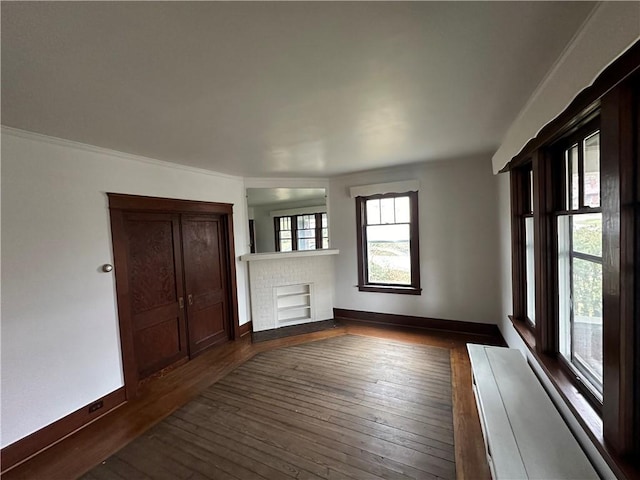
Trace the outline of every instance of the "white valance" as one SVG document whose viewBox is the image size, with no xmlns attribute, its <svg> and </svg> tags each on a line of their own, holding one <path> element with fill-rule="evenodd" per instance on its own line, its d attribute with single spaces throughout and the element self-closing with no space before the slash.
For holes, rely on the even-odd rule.
<svg viewBox="0 0 640 480">
<path fill-rule="evenodd" d="M 391 193 L 417 192 L 419 188 L 419 182 L 416 180 L 403 181 L 359 186 L 350 187 L 350 195 L 352 199 L 359 196 L 367 196 Z"/>
</svg>

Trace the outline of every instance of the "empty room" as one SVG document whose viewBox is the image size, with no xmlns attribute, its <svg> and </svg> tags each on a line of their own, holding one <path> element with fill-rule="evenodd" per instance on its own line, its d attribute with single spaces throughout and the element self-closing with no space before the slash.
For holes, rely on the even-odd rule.
<svg viewBox="0 0 640 480">
<path fill-rule="evenodd" d="M 415 2 L 1 1 L 1 232 L 0 469 L 3 480 L 258 479 L 640 479 L 640 2 Z"/>
</svg>

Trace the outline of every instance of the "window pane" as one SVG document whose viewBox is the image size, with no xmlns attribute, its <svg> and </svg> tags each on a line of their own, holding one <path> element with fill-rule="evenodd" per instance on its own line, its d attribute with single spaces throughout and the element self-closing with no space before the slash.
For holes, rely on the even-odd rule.
<svg viewBox="0 0 640 480">
<path fill-rule="evenodd" d="M 600 207 L 600 156 L 599 131 L 590 136 L 586 138 L 584 142 L 584 205 L 591 207 Z"/>
<path fill-rule="evenodd" d="M 526 254 L 526 287 L 527 309 L 527 316 L 531 322 L 535 324 L 535 276 L 534 253 L 534 237 L 533 218 L 528 216 L 525 220 Z"/>
<path fill-rule="evenodd" d="M 328 226 L 327 219 L 327 215 L 326 213 L 322 213 L 321 216 L 321 225 L 324 229 L 325 228 Z"/>
<path fill-rule="evenodd" d="M 600 214 L 594 215 L 559 216 L 558 220 L 558 245 L 559 327 L 559 351 L 584 380 L 593 387 L 594 392 L 602 392 L 602 263 L 580 257 L 570 248 L 582 244 L 587 245 L 590 254 L 599 257 L 597 252 L 601 250 L 601 246 L 593 247 L 594 244 L 601 245 L 601 223 Z"/>
<path fill-rule="evenodd" d="M 410 201 L 409 197 L 397 197 L 395 200 L 395 223 L 410 223 Z"/>
<path fill-rule="evenodd" d="M 291 239 L 282 239 L 280 242 L 280 251 L 284 252 L 287 251 L 292 251 L 292 244 Z"/>
<path fill-rule="evenodd" d="M 375 199 L 366 201 L 367 216 L 367 221 L 366 223 L 371 225 L 376 224 L 380 224 L 380 199 Z"/>
<path fill-rule="evenodd" d="M 298 230 L 297 234 L 299 239 L 300 238 L 315 238 L 315 230 L 310 229 L 306 229 L 304 230 Z"/>
<path fill-rule="evenodd" d="M 323 238 L 322 241 L 322 248 L 324 249 L 328 249 L 329 247 L 329 242 L 328 238 Z"/>
<path fill-rule="evenodd" d="M 574 145 L 569 151 L 570 164 L 571 174 L 571 200 L 570 209 L 579 209 L 579 178 L 578 155 L 578 145 Z"/>
<path fill-rule="evenodd" d="M 380 200 L 381 224 L 391 224 L 395 223 L 395 215 L 394 198 L 384 198 Z"/>
<path fill-rule="evenodd" d="M 572 217 L 573 229 L 573 251 L 592 255 L 602 257 L 602 214 L 598 213 L 596 214 L 590 214 L 576 215 Z"/>
<path fill-rule="evenodd" d="M 571 262 L 570 249 L 571 243 L 570 228 L 570 217 L 565 215 L 558 217 L 558 282 L 559 316 L 559 352 L 569 361 L 571 361 Z"/>
<path fill-rule="evenodd" d="M 587 374 L 592 384 L 598 391 L 602 392 L 603 353 L 602 340 L 602 264 L 574 257 L 573 262 L 574 314 L 573 323 L 573 352 L 580 370 Z"/>
<path fill-rule="evenodd" d="M 534 205 L 533 180 L 533 171 L 532 169 L 529 173 L 529 181 L 528 179 L 529 185 L 529 211 L 533 213 L 534 207 L 533 209 Z"/>
<path fill-rule="evenodd" d="M 409 235 L 410 229 L 408 224 L 396 225 L 372 226 L 367 227 L 368 282 L 373 283 L 404 284 L 411 285 L 411 267 Z"/>
<path fill-rule="evenodd" d="M 569 154 L 569 150 L 565 151 L 564 168 L 564 185 L 565 195 L 563 201 L 562 209 L 569 210 L 571 203 L 571 198 L 570 169 L 569 167 L 570 163 Z"/>
<path fill-rule="evenodd" d="M 298 250 L 314 250 L 316 247 L 316 243 L 315 238 L 299 238 L 298 241 Z"/>
</svg>

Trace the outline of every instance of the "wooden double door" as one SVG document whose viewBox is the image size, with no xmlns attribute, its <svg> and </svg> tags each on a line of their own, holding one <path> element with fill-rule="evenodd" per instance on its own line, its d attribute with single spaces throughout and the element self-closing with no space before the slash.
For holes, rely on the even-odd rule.
<svg viewBox="0 0 640 480">
<path fill-rule="evenodd" d="M 165 368 L 193 357 L 214 345 L 233 338 L 233 326 L 230 301 L 230 255 L 227 229 L 229 216 L 215 213 L 188 213 L 154 212 L 112 209 L 112 228 L 121 334 L 128 333 L 128 338 L 123 338 L 123 354 L 128 339 L 129 356 L 129 380 L 139 381 Z M 127 375 L 127 366 L 125 361 L 125 378 Z"/>
</svg>

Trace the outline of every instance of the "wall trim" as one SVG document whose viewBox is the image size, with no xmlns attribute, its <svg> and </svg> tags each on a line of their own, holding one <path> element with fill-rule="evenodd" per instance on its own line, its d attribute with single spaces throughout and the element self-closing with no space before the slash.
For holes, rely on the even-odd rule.
<svg viewBox="0 0 640 480">
<path fill-rule="evenodd" d="M 243 337 L 248 334 L 252 333 L 253 329 L 253 326 L 252 321 L 250 321 L 246 323 L 239 326 L 239 337 Z"/>
<path fill-rule="evenodd" d="M 126 402 L 124 386 L 86 405 L 62 418 L 3 448 L 0 452 L 0 459 L 2 474 L 38 453 L 50 447 L 69 435 L 91 423 Z M 89 408 L 98 402 L 102 402 L 104 406 L 93 412 L 89 412 Z"/>
<path fill-rule="evenodd" d="M 226 179 L 230 179 L 242 181 L 244 177 L 221 173 L 216 171 L 203 168 L 189 166 L 177 163 L 129 153 L 75 141 L 24 130 L 12 127 L 1 125 L 2 134 L 5 134 L 34 141 L 86 151 L 92 153 L 117 157 L 123 159 L 162 167 L 169 168 Z"/>
<path fill-rule="evenodd" d="M 255 343 L 288 337 L 291 336 L 300 335 L 327 330 L 335 328 L 339 326 L 334 319 L 328 319 L 326 320 L 316 321 L 295 325 L 282 327 L 254 332 L 252 334 L 252 342 Z"/>
<path fill-rule="evenodd" d="M 329 183 L 329 177 L 320 177 L 316 178 L 304 177 L 269 177 L 265 178 L 261 177 L 244 177 L 244 183 L 245 189 L 248 188 L 326 188 L 328 193 Z"/>
<path fill-rule="evenodd" d="M 463 333 L 501 337 L 498 325 L 463 321 L 439 319 L 395 314 L 379 313 L 335 308 L 334 309 L 334 319 L 338 321 L 343 320 L 379 324 L 427 329 L 444 331 L 456 333 Z"/>
<path fill-rule="evenodd" d="M 595 112 L 600 108 L 602 97 L 640 70 L 640 39 L 636 41 L 596 77 L 593 83 L 579 92 L 565 109 L 540 128 L 537 134 L 528 141 L 520 150 L 498 173 L 503 173 L 518 167 L 526 163 L 535 150 L 552 143 L 582 126 L 582 122 L 590 120 Z"/>
<path fill-rule="evenodd" d="M 353 199 L 359 196 L 364 196 L 381 195 L 392 193 L 396 193 L 415 192 L 419 191 L 419 184 L 418 180 L 404 180 L 406 181 L 401 181 L 363 185 L 353 186 L 349 188 L 350 197 Z"/>
</svg>

